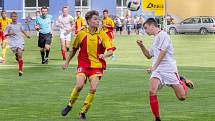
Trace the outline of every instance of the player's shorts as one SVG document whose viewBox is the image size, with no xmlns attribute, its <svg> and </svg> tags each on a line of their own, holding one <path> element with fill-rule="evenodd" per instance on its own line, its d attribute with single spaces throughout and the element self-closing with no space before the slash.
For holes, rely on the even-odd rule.
<svg viewBox="0 0 215 121">
<path fill-rule="evenodd" d="M 71 32 L 69 33 L 65 31 L 61 31 L 60 34 L 60 38 L 66 40 L 67 41 L 71 41 Z"/>
<path fill-rule="evenodd" d="M 44 45 L 51 45 L 52 39 L 52 34 L 50 33 L 45 34 L 39 33 L 38 46 L 38 47 L 43 48 L 46 46 Z"/>
<path fill-rule="evenodd" d="M 24 48 L 24 44 L 16 44 L 18 45 L 10 46 L 9 44 L 10 48 L 14 54 L 18 53 L 18 50 L 19 48 L 23 50 Z"/>
<path fill-rule="evenodd" d="M 116 31 L 123 31 L 123 27 L 121 26 L 119 27 L 118 25 L 116 28 Z"/>
<path fill-rule="evenodd" d="M 99 77 L 99 79 L 102 77 L 103 73 L 103 68 L 90 68 L 82 67 L 78 67 L 76 71 L 76 76 L 82 75 L 86 78 L 85 79 L 89 78 L 90 79 L 94 77 Z"/>
<path fill-rule="evenodd" d="M 179 73 L 173 72 L 163 72 L 153 71 L 150 78 L 158 78 L 160 80 L 161 84 L 162 85 L 166 85 L 179 84 L 180 80 L 178 74 Z"/>
</svg>

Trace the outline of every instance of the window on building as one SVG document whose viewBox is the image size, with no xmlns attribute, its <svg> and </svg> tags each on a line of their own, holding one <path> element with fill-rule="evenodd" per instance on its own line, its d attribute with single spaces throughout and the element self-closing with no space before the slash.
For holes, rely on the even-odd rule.
<svg viewBox="0 0 215 121">
<path fill-rule="evenodd" d="M 3 0 L 0 0 L 0 10 L 2 10 L 3 4 Z"/>
<path fill-rule="evenodd" d="M 89 12 L 91 5 L 90 7 L 91 0 L 75 0 L 75 8 L 76 12 L 78 10 L 80 10 L 82 15 L 83 17 L 88 10 Z"/>
<path fill-rule="evenodd" d="M 124 17 L 124 15 L 127 10 L 126 4 L 126 0 L 116 0 L 116 16 L 123 17 Z"/>
<path fill-rule="evenodd" d="M 36 16 L 36 11 L 40 11 L 40 8 L 44 6 L 50 7 L 49 6 L 49 0 L 24 0 L 24 6 L 25 4 L 24 10 L 25 12 L 23 14 L 24 19 L 25 17 L 30 16 L 33 18 L 37 17 Z"/>
</svg>

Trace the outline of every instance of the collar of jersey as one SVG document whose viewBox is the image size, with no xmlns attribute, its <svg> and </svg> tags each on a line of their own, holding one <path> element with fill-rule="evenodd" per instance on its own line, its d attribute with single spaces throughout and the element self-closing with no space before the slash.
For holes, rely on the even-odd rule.
<svg viewBox="0 0 215 121">
<path fill-rule="evenodd" d="M 91 33 L 88 27 L 86 30 L 86 32 L 92 35 L 97 34 L 99 34 L 99 29 L 96 29 L 98 30 L 94 33 Z"/>
</svg>

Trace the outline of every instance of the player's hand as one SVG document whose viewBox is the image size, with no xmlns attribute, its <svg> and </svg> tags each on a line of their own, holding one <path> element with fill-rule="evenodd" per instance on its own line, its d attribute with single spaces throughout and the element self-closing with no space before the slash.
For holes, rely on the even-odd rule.
<svg viewBox="0 0 215 121">
<path fill-rule="evenodd" d="M 73 30 L 70 29 L 66 29 L 66 32 L 69 33 Z"/>
<path fill-rule="evenodd" d="M 64 70 L 68 68 L 68 64 L 66 62 L 63 66 L 62 64 L 62 69 Z"/>
<path fill-rule="evenodd" d="M 155 67 L 149 67 L 147 70 L 148 73 L 152 73 L 155 69 Z"/>
<path fill-rule="evenodd" d="M 139 46 L 141 47 L 145 46 L 144 45 L 142 40 L 138 40 L 136 41 Z"/>
<path fill-rule="evenodd" d="M 10 33 L 11 36 L 15 36 L 17 34 L 13 32 L 14 33 Z"/>
<path fill-rule="evenodd" d="M 103 54 L 101 54 L 97 56 L 99 57 L 99 58 L 104 60 L 105 59 L 105 55 Z"/>
</svg>

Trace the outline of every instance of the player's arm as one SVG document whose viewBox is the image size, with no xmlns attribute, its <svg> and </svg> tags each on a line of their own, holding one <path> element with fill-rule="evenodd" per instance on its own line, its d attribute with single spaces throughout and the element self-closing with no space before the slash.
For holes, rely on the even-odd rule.
<svg viewBox="0 0 215 121">
<path fill-rule="evenodd" d="M 38 20 L 36 18 L 34 26 L 35 30 L 37 30 L 39 33 L 41 31 L 39 25 Z"/>
<path fill-rule="evenodd" d="M 29 39 L 30 39 L 30 37 L 24 30 L 20 31 Z"/>
<path fill-rule="evenodd" d="M 167 51 L 165 50 L 161 50 L 156 62 L 153 67 L 155 70 L 157 68 L 165 56 Z"/>
<path fill-rule="evenodd" d="M 75 55 L 78 49 L 74 48 L 70 51 L 70 53 L 64 65 L 62 67 L 64 71 L 68 66 L 70 62 Z"/>
<path fill-rule="evenodd" d="M 109 49 L 105 54 L 101 54 L 100 53 L 99 58 L 104 59 L 112 56 L 113 54 L 113 49 Z"/>
<path fill-rule="evenodd" d="M 140 48 L 141 48 L 142 52 L 146 57 L 147 59 L 151 59 L 153 57 L 151 55 L 144 45 L 142 41 L 143 40 L 138 40 L 136 41 Z"/>
</svg>

